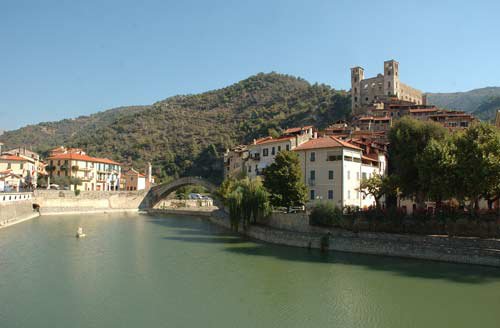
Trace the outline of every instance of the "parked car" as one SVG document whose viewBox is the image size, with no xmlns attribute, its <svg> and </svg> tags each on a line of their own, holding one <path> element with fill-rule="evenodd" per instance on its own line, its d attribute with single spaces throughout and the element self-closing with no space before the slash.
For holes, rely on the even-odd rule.
<svg viewBox="0 0 500 328">
<path fill-rule="evenodd" d="M 189 195 L 189 199 L 202 199 L 203 196 L 201 194 L 197 193 L 190 193 Z"/>
</svg>

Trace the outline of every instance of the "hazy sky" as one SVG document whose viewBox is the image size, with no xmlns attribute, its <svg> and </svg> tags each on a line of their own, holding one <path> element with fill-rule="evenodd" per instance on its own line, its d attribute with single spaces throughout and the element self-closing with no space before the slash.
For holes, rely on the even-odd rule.
<svg viewBox="0 0 500 328">
<path fill-rule="evenodd" d="M 349 89 L 349 67 L 364 66 L 367 77 L 381 72 L 384 60 L 394 58 L 400 62 L 400 74 L 402 81 L 424 91 L 435 92 L 464 91 L 480 87 L 500 85 L 500 1 L 443 1 L 435 0 L 395 1 L 275 0 L 193 1 L 123 1 L 48 1 L 0 0 L 0 129 L 13 129 L 27 124 L 77 116 L 123 105 L 149 104 L 175 94 L 195 93 L 222 87 L 257 73 L 274 71 L 303 77 L 311 82 L 325 83 L 340 89 Z"/>
</svg>

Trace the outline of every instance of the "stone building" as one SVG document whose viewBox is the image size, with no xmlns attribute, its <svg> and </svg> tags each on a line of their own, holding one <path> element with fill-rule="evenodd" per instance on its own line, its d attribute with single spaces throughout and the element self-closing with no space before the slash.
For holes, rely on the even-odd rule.
<svg viewBox="0 0 500 328">
<path fill-rule="evenodd" d="M 384 62 L 384 74 L 379 74 L 375 77 L 365 79 L 363 67 L 357 67 L 351 68 L 351 81 L 352 111 L 353 115 L 365 114 L 368 106 L 375 102 L 383 102 L 392 99 L 397 99 L 407 101 L 419 105 L 425 103 L 425 98 L 421 91 L 420 91 L 400 82 L 399 67 L 399 63 L 394 60 L 389 60 Z"/>
</svg>

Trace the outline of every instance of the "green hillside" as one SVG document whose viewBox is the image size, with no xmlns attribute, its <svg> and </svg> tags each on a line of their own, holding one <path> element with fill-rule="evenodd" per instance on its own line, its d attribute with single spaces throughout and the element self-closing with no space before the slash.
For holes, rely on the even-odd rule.
<svg viewBox="0 0 500 328">
<path fill-rule="evenodd" d="M 463 110 L 464 111 L 473 113 L 479 111 L 476 115 L 483 120 L 489 120 L 493 119 L 492 113 L 494 113 L 494 108 L 493 111 L 487 109 L 488 106 L 492 106 L 494 102 L 494 98 L 500 97 L 500 87 L 486 87 L 465 92 L 447 93 L 428 93 L 428 102 L 443 108 Z"/>
<path fill-rule="evenodd" d="M 274 73 L 265 74 L 261 73 L 225 88 L 196 95 L 176 96 L 158 102 L 150 106 L 119 108 L 76 119 L 32 125 L 13 131 L 9 131 L 0 137 L 0 141 L 9 146 L 30 145 L 36 150 L 45 151 L 50 148 L 62 144 L 84 148 L 92 155 L 105 156 L 142 169 L 147 161 L 151 161 L 156 169 L 155 173 L 161 178 L 180 175 L 193 174 L 209 177 L 214 180 L 221 179 L 222 167 L 213 159 L 220 158 L 224 148 L 243 142 L 248 142 L 257 137 L 278 132 L 284 128 L 309 124 L 313 124 L 321 128 L 336 120 L 348 118 L 350 110 L 350 97 L 346 92 L 337 91 L 326 85 L 318 84 L 313 85 L 302 79 L 291 76 Z"/>
</svg>

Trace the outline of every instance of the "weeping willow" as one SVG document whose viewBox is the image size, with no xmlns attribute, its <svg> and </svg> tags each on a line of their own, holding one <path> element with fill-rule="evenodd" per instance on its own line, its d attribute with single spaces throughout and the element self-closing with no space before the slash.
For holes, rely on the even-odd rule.
<svg viewBox="0 0 500 328">
<path fill-rule="evenodd" d="M 228 195 L 226 199 L 226 203 L 229 209 L 229 213 L 232 229 L 237 231 L 241 223 L 245 229 L 251 222 L 255 223 L 267 217 L 271 213 L 271 208 L 269 200 L 269 194 L 263 186 L 259 179 L 253 180 L 246 178 L 234 183 L 233 190 Z"/>
</svg>

